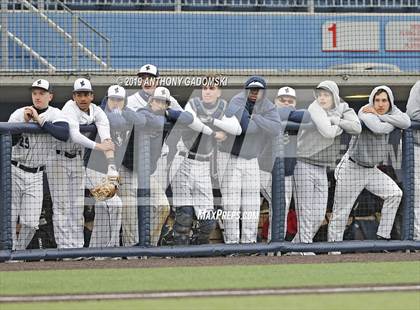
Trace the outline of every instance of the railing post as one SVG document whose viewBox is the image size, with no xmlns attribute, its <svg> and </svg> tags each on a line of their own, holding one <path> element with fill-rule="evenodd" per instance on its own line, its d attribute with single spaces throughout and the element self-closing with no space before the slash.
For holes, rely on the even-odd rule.
<svg viewBox="0 0 420 310">
<path fill-rule="evenodd" d="M 182 5 L 181 0 L 176 0 L 175 8 L 175 12 L 181 12 L 182 9 Z"/>
<path fill-rule="evenodd" d="M 11 213 L 12 209 L 11 204 L 12 195 L 11 174 L 11 161 L 12 139 L 10 134 L 0 134 L 0 176 L 1 174 L 0 183 L 0 250 L 12 250 L 12 242 Z"/>
<path fill-rule="evenodd" d="M 78 68 L 78 21 L 79 23 L 78 16 L 76 15 L 72 15 L 72 64 L 73 70 L 77 70 Z"/>
<path fill-rule="evenodd" d="M 414 176 L 415 172 L 414 145 L 413 131 L 410 127 L 409 129 L 403 131 L 402 140 L 402 164 L 403 174 L 404 200 L 403 219 L 402 240 L 412 240 L 414 232 Z"/>
<path fill-rule="evenodd" d="M 7 35 L 8 27 L 8 7 L 7 0 L 0 0 L 1 2 L 0 24 L 1 26 L 1 53 L 2 63 L 1 68 L 4 69 L 8 69 L 9 56 L 8 53 L 8 33 Z"/>
<path fill-rule="evenodd" d="M 285 231 L 284 233 L 285 209 L 285 195 L 284 168 L 283 135 L 279 135 L 273 139 L 272 146 L 273 151 L 273 155 L 274 164 L 272 172 L 272 202 L 271 227 L 271 242 L 285 241 L 284 240 Z"/>
<path fill-rule="evenodd" d="M 38 10 L 40 10 L 42 13 L 45 9 L 45 4 L 44 2 L 46 1 L 42 0 L 38 0 L 38 6 L 37 4 Z"/>
<path fill-rule="evenodd" d="M 107 69 L 109 70 L 111 67 L 111 63 L 110 46 L 110 41 L 106 40 L 105 39 L 106 53 L 106 59 Z"/>
<path fill-rule="evenodd" d="M 308 0 L 308 13 L 313 14 L 315 11 L 314 6 L 315 8 L 315 0 Z"/>
<path fill-rule="evenodd" d="M 137 173 L 137 200 L 138 222 L 139 246 L 150 246 L 150 171 L 150 136 L 135 125 L 134 152 L 133 157 L 134 161 L 133 165 L 134 169 Z"/>
</svg>

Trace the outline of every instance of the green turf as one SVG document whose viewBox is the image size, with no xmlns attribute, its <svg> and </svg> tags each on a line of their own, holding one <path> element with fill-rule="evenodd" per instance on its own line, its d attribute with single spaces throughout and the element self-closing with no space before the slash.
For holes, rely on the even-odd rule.
<svg viewBox="0 0 420 310">
<path fill-rule="evenodd" d="M 0 272 L 0 295 L 53 294 L 86 293 L 103 292 L 138 292 L 143 291 L 221 289 L 225 288 L 298 287 L 304 286 L 365 284 L 420 283 L 420 262 L 382 262 L 380 263 L 350 263 L 328 264 L 294 264 L 243 266 L 199 267 L 144 268 L 134 269 L 98 269 L 34 271 Z"/>
<path fill-rule="evenodd" d="M 143 309 L 169 309 L 173 310 L 180 309 L 289 309 L 309 309 L 313 310 L 318 309 L 326 310 L 331 309 L 338 309 L 343 310 L 347 309 L 392 310 L 418 310 L 420 306 L 420 294 L 411 292 L 401 292 L 399 293 L 376 293 L 354 294 L 314 295 L 272 296 L 221 298 L 183 298 L 159 300 L 141 300 L 107 301 L 67 302 L 3 304 L 4 309 L 13 310 L 37 309 L 48 310 L 84 310 Z"/>
</svg>

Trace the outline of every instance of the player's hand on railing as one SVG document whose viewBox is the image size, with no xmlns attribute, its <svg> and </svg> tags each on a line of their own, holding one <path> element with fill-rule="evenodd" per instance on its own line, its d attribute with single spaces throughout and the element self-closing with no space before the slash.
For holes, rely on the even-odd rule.
<svg viewBox="0 0 420 310">
<path fill-rule="evenodd" d="M 31 115 L 31 118 L 41 126 L 43 126 L 45 121 L 43 117 L 39 115 L 37 111 L 34 107 L 30 106 L 30 107 L 25 108 L 25 111 L 28 111 L 24 113 L 25 115 L 28 114 L 28 116 Z"/>
<path fill-rule="evenodd" d="M 115 146 L 111 139 L 106 139 L 101 143 L 97 143 L 95 148 L 101 151 L 113 151 L 115 150 Z"/>
<path fill-rule="evenodd" d="M 24 118 L 25 122 L 29 122 L 32 118 L 33 117 L 32 110 L 31 111 L 30 107 L 25 107 L 24 110 Z"/>
<path fill-rule="evenodd" d="M 222 142 L 222 141 L 226 140 L 227 136 L 225 132 L 223 131 L 215 131 L 214 134 L 214 138 L 218 141 Z"/>
</svg>

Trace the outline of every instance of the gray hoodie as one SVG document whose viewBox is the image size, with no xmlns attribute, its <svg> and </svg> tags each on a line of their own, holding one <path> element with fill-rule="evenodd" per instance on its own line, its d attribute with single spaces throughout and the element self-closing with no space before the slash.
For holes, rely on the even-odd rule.
<svg viewBox="0 0 420 310">
<path fill-rule="evenodd" d="M 361 124 L 356 114 L 353 109 L 349 107 L 347 103 L 340 100 L 338 87 L 336 83 L 332 81 L 323 81 L 317 87 L 317 89 L 324 89 L 329 91 L 333 94 L 334 106 L 331 110 L 325 110 L 320 105 L 316 99 L 308 108 L 312 121 L 316 128 L 303 128 L 299 131 L 298 138 L 298 149 L 297 154 L 299 160 L 315 165 L 322 166 L 334 166 L 340 154 L 340 136 L 343 131 L 353 135 L 358 135 L 361 131 Z"/>
<path fill-rule="evenodd" d="M 228 134 L 227 139 L 220 144 L 220 151 L 228 153 L 242 158 L 249 159 L 256 158 L 263 150 L 266 143 L 271 143 L 273 138 L 281 133 L 281 121 L 275 105 L 265 97 L 266 92 L 261 100 L 254 103 L 248 100 L 248 89 L 234 96 L 230 101 L 225 112 L 226 117 L 230 117 L 235 116 L 241 125 L 242 131 L 241 135 L 237 136 Z"/>
<path fill-rule="evenodd" d="M 410 93 L 407 104 L 407 112 L 406 112 L 411 119 L 412 120 L 419 121 L 420 123 L 420 80 L 415 83 L 410 92 Z M 414 132 L 413 130 L 415 144 L 419 146 L 420 146 L 420 130 L 415 130 Z"/>
<path fill-rule="evenodd" d="M 360 119 L 366 127 L 359 136 L 352 138 L 347 154 L 357 163 L 363 166 L 372 167 L 381 163 L 386 156 L 389 149 L 389 134 L 395 129 L 405 129 L 411 126 L 410 119 L 407 114 L 400 111 L 394 104 L 394 97 L 390 88 L 386 86 L 379 86 L 374 88 L 369 97 L 369 103 L 360 109 L 358 114 Z M 370 113 L 366 113 L 362 111 L 365 106 L 373 106 L 374 101 L 373 100 L 376 93 L 381 89 L 385 90 L 388 94 L 390 101 L 390 108 L 388 112 L 382 115 L 377 115 Z"/>
</svg>

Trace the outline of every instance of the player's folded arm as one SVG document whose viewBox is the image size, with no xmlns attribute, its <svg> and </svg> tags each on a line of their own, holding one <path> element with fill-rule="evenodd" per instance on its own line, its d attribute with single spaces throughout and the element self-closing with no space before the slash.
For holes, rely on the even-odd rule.
<svg viewBox="0 0 420 310">
<path fill-rule="evenodd" d="M 360 134 L 362 129 L 360 120 L 359 119 L 353 109 L 349 108 L 343 112 L 343 118 L 339 121 L 339 126 L 343 129 L 348 133 L 352 135 L 358 135 Z"/>
<path fill-rule="evenodd" d="M 379 135 L 384 134 L 388 134 L 394 130 L 395 128 L 394 126 L 386 122 L 382 122 L 377 116 L 371 113 L 365 113 L 360 110 L 359 113 L 359 117 L 360 119 L 367 128 L 374 133 Z"/>
<path fill-rule="evenodd" d="M 392 109 L 393 110 L 392 114 L 388 114 L 380 115 L 379 118 L 380 120 L 388 123 L 394 126 L 395 127 L 402 129 L 406 129 L 410 127 L 411 125 L 411 121 L 409 117 L 406 113 L 401 112 L 398 108 L 394 106 Z"/>
</svg>

